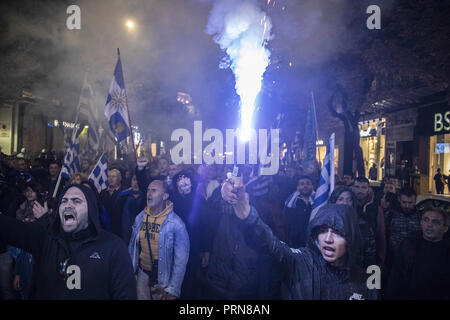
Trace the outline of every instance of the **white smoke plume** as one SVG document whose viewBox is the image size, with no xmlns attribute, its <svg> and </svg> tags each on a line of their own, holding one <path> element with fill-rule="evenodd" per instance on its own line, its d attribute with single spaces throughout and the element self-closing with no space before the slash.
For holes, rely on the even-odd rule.
<svg viewBox="0 0 450 320">
<path fill-rule="evenodd" d="M 214 40 L 227 54 L 227 63 L 221 62 L 221 67 L 229 66 L 235 75 L 235 89 L 241 100 L 241 138 L 246 141 L 249 137 L 249 131 L 252 126 L 252 121 L 256 98 L 260 92 L 264 73 L 270 62 L 270 52 L 265 46 L 271 38 L 271 30 L 272 26 L 270 18 L 266 14 L 259 6 L 257 0 L 220 0 L 215 2 L 212 10 L 207 27 L 207 33 L 215 36 Z"/>
</svg>

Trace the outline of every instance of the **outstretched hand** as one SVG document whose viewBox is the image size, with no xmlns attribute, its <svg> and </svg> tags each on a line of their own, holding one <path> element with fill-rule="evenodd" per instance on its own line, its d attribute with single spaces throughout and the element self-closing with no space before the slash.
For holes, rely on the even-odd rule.
<svg viewBox="0 0 450 320">
<path fill-rule="evenodd" d="M 250 213 L 249 197 L 245 190 L 245 186 L 241 184 L 233 184 L 231 179 L 225 181 L 223 185 L 221 190 L 222 198 L 233 206 L 234 212 L 237 217 L 243 220 L 247 218 Z"/>
</svg>

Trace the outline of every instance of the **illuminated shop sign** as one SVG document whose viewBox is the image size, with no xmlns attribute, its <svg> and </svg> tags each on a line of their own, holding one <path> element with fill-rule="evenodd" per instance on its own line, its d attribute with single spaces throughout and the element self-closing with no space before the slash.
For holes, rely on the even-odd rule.
<svg viewBox="0 0 450 320">
<path fill-rule="evenodd" d="M 79 126 L 79 124 L 77 124 L 70 122 L 55 120 L 53 122 L 53 126 L 55 127 L 64 126 L 62 127 L 72 129 L 76 127 L 78 128 Z"/>
<path fill-rule="evenodd" d="M 446 102 L 441 104 L 433 106 L 426 107 L 419 109 L 417 117 L 416 126 L 416 130 L 417 134 L 425 136 L 441 135 L 442 134 L 450 133 L 450 107 Z"/>
<path fill-rule="evenodd" d="M 378 135 L 380 129 L 384 128 L 385 120 L 384 118 L 380 119 L 376 119 L 362 122 L 359 122 L 360 136 L 361 138 L 366 137 L 373 137 Z"/>
<path fill-rule="evenodd" d="M 450 111 L 448 111 L 444 113 L 435 113 L 434 116 L 434 132 L 437 133 L 441 132 L 442 131 L 449 131 L 450 129 Z"/>
<path fill-rule="evenodd" d="M 366 130 L 360 130 L 360 137 L 368 137 L 377 136 L 377 128 L 373 129 L 371 129 L 370 127 Z"/>
</svg>

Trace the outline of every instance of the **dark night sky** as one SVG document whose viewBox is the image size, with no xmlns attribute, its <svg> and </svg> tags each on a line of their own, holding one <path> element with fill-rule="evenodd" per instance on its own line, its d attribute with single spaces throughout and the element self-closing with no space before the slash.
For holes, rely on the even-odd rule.
<svg viewBox="0 0 450 320">
<path fill-rule="evenodd" d="M 121 1 L 115 0 L 45 1 L 6 1 L 1 4 L 1 48 L 3 76 L 19 87 L 28 87 L 38 96 L 60 98 L 66 107 L 73 109 L 77 102 L 85 69 L 90 69 L 89 77 L 96 91 L 96 108 L 102 113 L 116 58 L 116 48 L 120 47 L 131 114 L 134 123 L 150 128 L 165 129 L 193 123 L 182 113 L 182 106 L 176 102 L 176 91 L 188 92 L 192 97 L 194 104 L 201 111 L 201 118 L 208 126 L 221 128 L 235 127 L 238 117 L 237 99 L 234 89 L 234 76 L 230 70 L 219 69 L 219 62 L 225 55 L 205 30 L 214 0 L 141 0 Z M 377 34 L 368 30 L 365 24 L 368 16 L 365 11 L 368 5 L 375 4 L 381 6 L 383 21 L 388 21 L 396 1 L 305 0 L 278 0 L 275 7 L 265 1 L 253 0 L 271 17 L 273 38 L 269 43 L 271 62 L 266 72 L 259 102 L 260 112 L 257 116 L 260 126 L 267 127 L 278 112 L 288 110 L 302 122 L 302 112 L 308 102 L 310 92 L 314 91 L 318 99 L 317 104 L 319 116 L 327 112 L 321 96 L 335 79 L 329 74 L 329 67 L 337 57 L 347 57 L 352 65 L 352 56 L 360 54 Z M 66 9 L 69 4 L 77 4 L 81 9 L 82 29 L 69 31 L 66 27 Z M 137 28 L 131 33 L 124 27 L 127 17 L 135 20 Z M 4 89 L 9 94 L 14 94 L 14 90 Z"/>
</svg>

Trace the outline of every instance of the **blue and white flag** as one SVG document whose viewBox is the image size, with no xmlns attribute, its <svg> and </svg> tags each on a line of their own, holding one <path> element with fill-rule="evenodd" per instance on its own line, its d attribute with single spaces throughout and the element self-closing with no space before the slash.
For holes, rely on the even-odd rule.
<svg viewBox="0 0 450 320">
<path fill-rule="evenodd" d="M 127 107 L 126 94 L 124 83 L 120 54 L 115 68 L 114 75 L 110 87 L 107 99 L 105 111 L 105 115 L 108 119 L 112 133 L 116 136 L 119 142 L 123 140 L 129 136 L 131 131 L 130 126 Z"/>
<path fill-rule="evenodd" d="M 316 145 L 318 136 L 317 131 L 317 123 L 316 119 L 315 110 L 314 100 L 312 97 L 311 102 L 308 108 L 306 120 L 303 145 L 302 152 L 302 164 L 306 175 L 308 175 L 316 177 L 317 168 L 316 155 Z"/>
<path fill-rule="evenodd" d="M 334 177 L 335 173 L 334 156 L 335 134 L 333 133 L 330 138 L 326 153 L 324 160 L 323 167 L 321 173 L 319 182 L 318 187 L 315 194 L 314 202 L 310 218 L 310 222 L 314 218 L 320 208 L 327 203 L 330 196 L 334 189 Z"/>
<path fill-rule="evenodd" d="M 107 183 L 107 159 L 105 154 L 103 154 L 98 161 L 88 178 L 89 181 L 94 184 L 96 188 L 99 193 L 103 190 L 107 188 L 106 181 Z"/>
<path fill-rule="evenodd" d="M 67 179 L 69 179 L 71 175 L 76 172 L 80 172 L 79 149 L 79 141 L 78 139 L 79 135 L 78 130 L 75 126 L 72 140 L 69 144 L 66 151 L 64 162 L 61 172 L 61 176 Z"/>
</svg>

